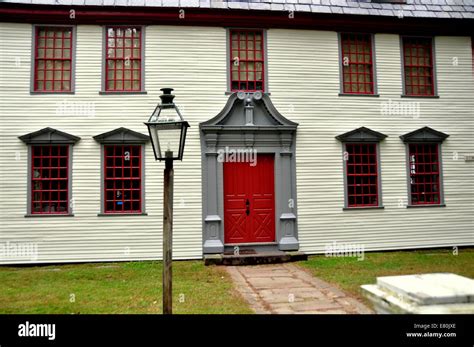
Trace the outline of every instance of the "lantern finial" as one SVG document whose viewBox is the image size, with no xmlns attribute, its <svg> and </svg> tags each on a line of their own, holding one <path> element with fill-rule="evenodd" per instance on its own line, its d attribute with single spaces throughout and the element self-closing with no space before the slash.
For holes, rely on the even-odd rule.
<svg viewBox="0 0 474 347">
<path fill-rule="evenodd" d="M 160 97 L 162 104 L 162 105 L 173 104 L 173 100 L 175 96 L 176 95 L 171 94 L 174 89 L 172 88 L 162 88 L 160 89 L 163 93 Z"/>
</svg>

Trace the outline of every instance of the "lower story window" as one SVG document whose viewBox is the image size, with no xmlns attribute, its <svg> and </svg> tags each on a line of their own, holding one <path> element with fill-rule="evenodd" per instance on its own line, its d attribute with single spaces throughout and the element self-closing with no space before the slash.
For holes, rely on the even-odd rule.
<svg viewBox="0 0 474 347">
<path fill-rule="evenodd" d="M 104 145 L 104 195 L 105 199 L 104 204 L 104 213 L 142 213 L 142 183 L 141 162 L 142 158 L 141 153 L 141 145 Z"/>
<path fill-rule="evenodd" d="M 411 143 L 409 146 L 409 160 L 411 205 L 433 204 L 440 204 L 440 182 L 439 147 L 437 143 Z"/>
<path fill-rule="evenodd" d="M 347 207 L 379 206 L 378 195 L 378 175 L 376 143 L 346 143 L 346 149 L 347 201 Z"/>
<path fill-rule="evenodd" d="M 69 157 L 69 145 L 34 145 L 32 149 L 31 205 L 31 214 L 68 214 L 68 195 L 69 179 L 68 175 Z"/>
</svg>

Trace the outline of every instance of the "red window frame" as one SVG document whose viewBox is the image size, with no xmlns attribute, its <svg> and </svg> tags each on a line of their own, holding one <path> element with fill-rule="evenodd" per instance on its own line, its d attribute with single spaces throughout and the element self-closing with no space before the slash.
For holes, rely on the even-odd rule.
<svg viewBox="0 0 474 347">
<path fill-rule="evenodd" d="M 440 167 L 439 154 L 439 143 L 409 143 L 409 160 L 410 182 L 410 201 L 411 205 L 441 205 Z"/>
<path fill-rule="evenodd" d="M 340 33 L 341 49 L 341 57 L 343 92 L 345 94 L 375 94 L 374 72 L 372 38 L 372 34 L 354 33 Z"/>
<path fill-rule="evenodd" d="M 72 91 L 72 84 L 73 48 L 73 36 L 74 34 L 73 27 L 55 26 L 35 26 L 34 76 L 33 89 L 36 92 L 51 92 L 55 93 L 68 92 Z"/>
<path fill-rule="evenodd" d="M 346 181 L 347 203 L 347 207 L 358 207 L 379 206 L 379 188 L 378 165 L 377 143 L 345 143 L 346 167 Z"/>
<path fill-rule="evenodd" d="M 229 29 L 230 75 L 230 89 L 232 92 L 239 91 L 253 92 L 258 91 L 265 91 L 265 39 L 263 30 L 243 29 Z"/>
<path fill-rule="evenodd" d="M 142 58 L 143 54 L 142 39 L 143 29 L 139 26 L 106 26 L 105 31 L 105 91 L 132 92 L 142 91 Z"/>
<path fill-rule="evenodd" d="M 109 214 L 138 213 L 142 212 L 142 145 L 104 145 L 104 189 L 104 213 Z"/>
<path fill-rule="evenodd" d="M 69 145 L 31 145 L 31 214 L 69 214 L 69 209 Z"/>
<path fill-rule="evenodd" d="M 404 91 L 405 95 L 416 96 L 435 96 L 435 91 L 434 62 L 433 55 L 433 39 L 425 37 L 402 37 L 403 47 Z"/>
</svg>

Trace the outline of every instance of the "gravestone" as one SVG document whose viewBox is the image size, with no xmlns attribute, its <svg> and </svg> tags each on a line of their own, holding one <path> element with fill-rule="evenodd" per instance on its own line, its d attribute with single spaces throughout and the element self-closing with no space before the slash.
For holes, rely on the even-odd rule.
<svg viewBox="0 0 474 347">
<path fill-rule="evenodd" d="M 425 274 L 378 277 L 375 285 L 361 285 L 364 295 L 372 302 L 377 313 L 436 314 L 463 314 L 474 313 L 474 280 L 469 278 L 450 273 L 432 273 Z"/>
</svg>

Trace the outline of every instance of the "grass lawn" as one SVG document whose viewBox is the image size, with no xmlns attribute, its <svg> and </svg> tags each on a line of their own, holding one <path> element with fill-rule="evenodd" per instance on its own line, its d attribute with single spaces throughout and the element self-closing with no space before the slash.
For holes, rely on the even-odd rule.
<svg viewBox="0 0 474 347">
<path fill-rule="evenodd" d="M 389 252 L 366 252 L 363 260 L 358 262 L 357 258 L 314 256 L 298 264 L 310 270 L 315 276 L 335 285 L 350 294 L 368 303 L 368 300 L 363 297 L 360 285 L 365 284 L 375 284 L 376 277 L 381 276 L 415 274 L 420 273 L 451 272 L 474 279 L 474 248 L 458 249 L 458 255 L 453 255 L 453 251 L 445 249 Z"/>
<path fill-rule="evenodd" d="M 162 313 L 162 305 L 161 262 L 144 262 L 109 263 L 99 264 L 78 264 L 35 267 L 0 267 L 0 313 L 48 313 L 75 314 L 98 313 L 102 314 L 113 313 Z M 222 267 L 204 266 L 203 261 L 179 261 L 173 263 L 173 313 L 205 314 L 222 313 L 252 313 L 247 304 L 233 288 L 231 279 Z"/>
</svg>

